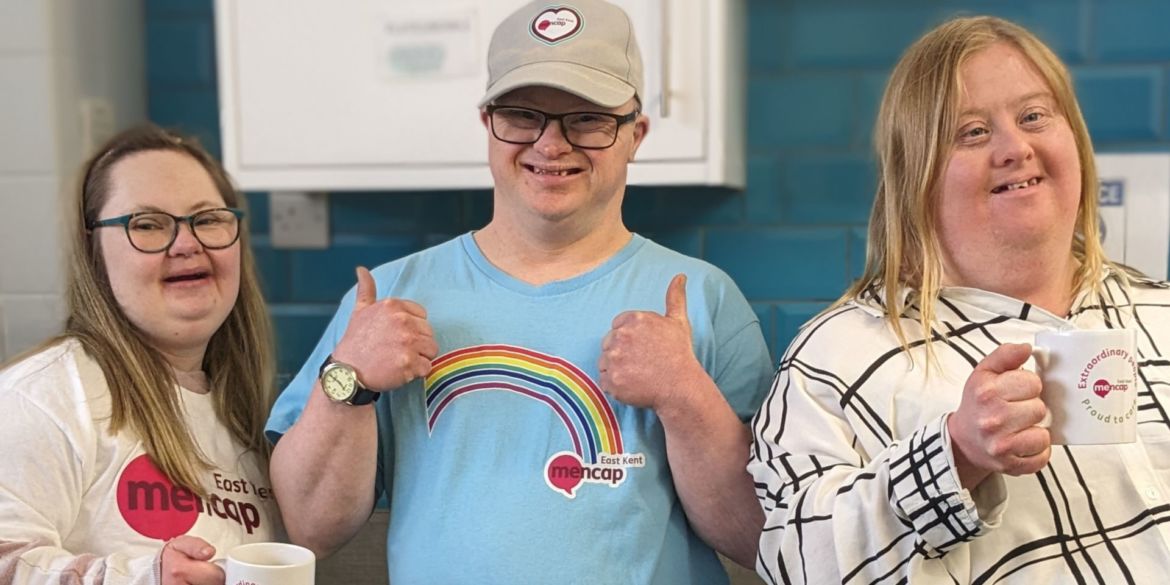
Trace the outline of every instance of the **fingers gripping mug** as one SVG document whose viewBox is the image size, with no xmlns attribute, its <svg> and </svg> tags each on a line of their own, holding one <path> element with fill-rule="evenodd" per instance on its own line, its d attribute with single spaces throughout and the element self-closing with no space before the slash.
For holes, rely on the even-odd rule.
<svg viewBox="0 0 1170 585">
<path fill-rule="evenodd" d="M 1033 352 L 1043 387 L 1041 397 L 1049 412 L 1048 424 L 1052 443 L 1070 445 L 1128 443 L 1136 440 L 1136 412 L 1138 391 L 1135 343 L 1133 330 L 1114 329 L 1110 330 L 1073 330 L 1047 331 L 1036 334 Z"/>
<path fill-rule="evenodd" d="M 263 542 L 237 546 L 230 551 L 224 561 L 225 585 L 314 585 L 315 577 L 315 556 L 312 551 L 296 545 L 271 542 Z"/>
</svg>

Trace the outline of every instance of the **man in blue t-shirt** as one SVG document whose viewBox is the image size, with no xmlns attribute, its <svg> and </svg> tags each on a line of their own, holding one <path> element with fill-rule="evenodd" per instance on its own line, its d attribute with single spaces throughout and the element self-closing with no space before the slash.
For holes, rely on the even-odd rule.
<svg viewBox="0 0 1170 585">
<path fill-rule="evenodd" d="M 601 0 L 577 0 L 554 8 L 540 0 L 513 12 L 495 31 L 488 54 L 489 84 L 481 105 L 495 187 L 493 218 L 484 228 L 368 272 L 363 268 L 314 352 L 278 400 L 267 427 L 276 444 L 271 463 L 272 480 L 290 538 L 326 555 L 358 532 L 382 493 L 392 508 L 387 550 L 391 583 L 588 583 L 711 584 L 728 580 L 711 547 L 746 566 L 754 566 L 762 516 L 746 466 L 750 436 L 745 425 L 768 388 L 773 369 L 754 313 L 728 276 L 705 262 L 673 252 L 627 230 L 621 216 L 627 169 L 650 125 L 641 111 L 642 64 L 626 13 Z"/>
</svg>

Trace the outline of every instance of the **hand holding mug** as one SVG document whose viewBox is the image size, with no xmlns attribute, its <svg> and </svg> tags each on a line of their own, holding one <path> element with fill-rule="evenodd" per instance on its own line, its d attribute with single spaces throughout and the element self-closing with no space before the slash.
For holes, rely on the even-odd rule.
<svg viewBox="0 0 1170 585">
<path fill-rule="evenodd" d="M 383 391 L 396 389 L 428 373 L 433 358 L 437 356 L 438 348 L 432 329 L 427 320 L 427 312 L 422 306 L 409 300 L 392 298 L 377 299 L 376 283 L 367 269 L 360 267 L 356 271 L 358 280 L 355 302 L 346 331 L 332 354 L 336 360 L 353 366 L 361 382 L 372 390 Z"/>
<path fill-rule="evenodd" d="M 1037 374 L 1020 368 L 1031 357 L 1031 347 L 1026 344 L 1004 344 L 985 357 L 976 367 L 966 382 L 959 408 L 949 417 L 947 426 L 961 482 L 965 488 L 973 488 L 991 473 L 1022 475 L 1037 472 L 1047 464 L 1051 454 L 1050 439 L 1047 429 L 1039 426 L 1046 417 L 1047 409 L 1041 398 L 1041 381 Z"/>
<path fill-rule="evenodd" d="M 164 545 L 160 555 L 160 573 L 162 585 L 223 585 L 225 581 L 224 570 L 211 561 L 216 549 L 200 537 L 184 535 L 175 538 Z"/>
<path fill-rule="evenodd" d="M 610 331 L 603 340 L 599 367 L 601 388 L 622 403 L 657 410 L 661 405 L 670 403 L 674 392 L 687 386 L 687 380 L 696 375 L 706 375 L 694 354 L 690 323 L 687 315 L 686 278 L 682 273 L 674 277 L 667 288 L 664 314 L 647 311 L 629 311 L 621 313 L 613 320 Z"/>
</svg>

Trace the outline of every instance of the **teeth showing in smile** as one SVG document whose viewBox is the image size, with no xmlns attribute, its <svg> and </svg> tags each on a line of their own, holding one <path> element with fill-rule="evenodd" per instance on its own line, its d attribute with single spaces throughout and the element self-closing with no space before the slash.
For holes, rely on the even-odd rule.
<svg viewBox="0 0 1170 585">
<path fill-rule="evenodd" d="M 1037 177 L 1029 180 L 1017 183 L 1001 186 L 994 189 L 992 193 L 1000 193 L 1024 188 L 1038 184 L 1041 180 Z"/>
<path fill-rule="evenodd" d="M 560 171 L 544 170 L 534 167 L 533 170 L 534 173 L 540 175 L 545 175 L 566 176 L 570 174 L 570 171 Z"/>
</svg>

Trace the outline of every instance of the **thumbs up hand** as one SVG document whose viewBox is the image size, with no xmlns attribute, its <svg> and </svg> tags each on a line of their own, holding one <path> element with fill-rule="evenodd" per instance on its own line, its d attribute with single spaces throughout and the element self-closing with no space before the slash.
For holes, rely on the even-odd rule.
<svg viewBox="0 0 1170 585">
<path fill-rule="evenodd" d="M 333 358 L 354 367 L 360 382 L 372 390 L 386 391 L 395 389 L 429 373 L 431 361 L 439 351 L 425 310 L 421 305 L 405 299 L 387 298 L 378 301 L 375 281 L 366 268 L 360 266 L 357 270 L 357 288 L 354 306 L 347 329 L 333 352 Z"/>
<path fill-rule="evenodd" d="M 619 401 L 634 406 L 658 410 L 664 405 L 670 404 L 678 393 L 685 392 L 694 376 L 707 376 L 694 354 L 689 320 L 687 316 L 686 276 L 680 273 L 671 280 L 666 292 L 665 313 L 661 315 L 648 311 L 628 311 L 620 314 L 613 320 L 610 332 L 603 339 L 599 364 L 601 388 Z"/>
<path fill-rule="evenodd" d="M 948 417 L 947 424 L 958 473 L 964 488 L 973 488 L 991 473 L 1022 475 L 1038 471 L 1047 464 L 1051 454 L 1051 443 L 1048 430 L 1039 426 L 1048 411 L 1041 399 L 1041 382 L 1037 374 L 1019 368 L 1029 359 L 1031 347 L 1026 344 L 1004 344 L 989 354 L 977 365 L 966 382 L 959 408 Z"/>
</svg>

